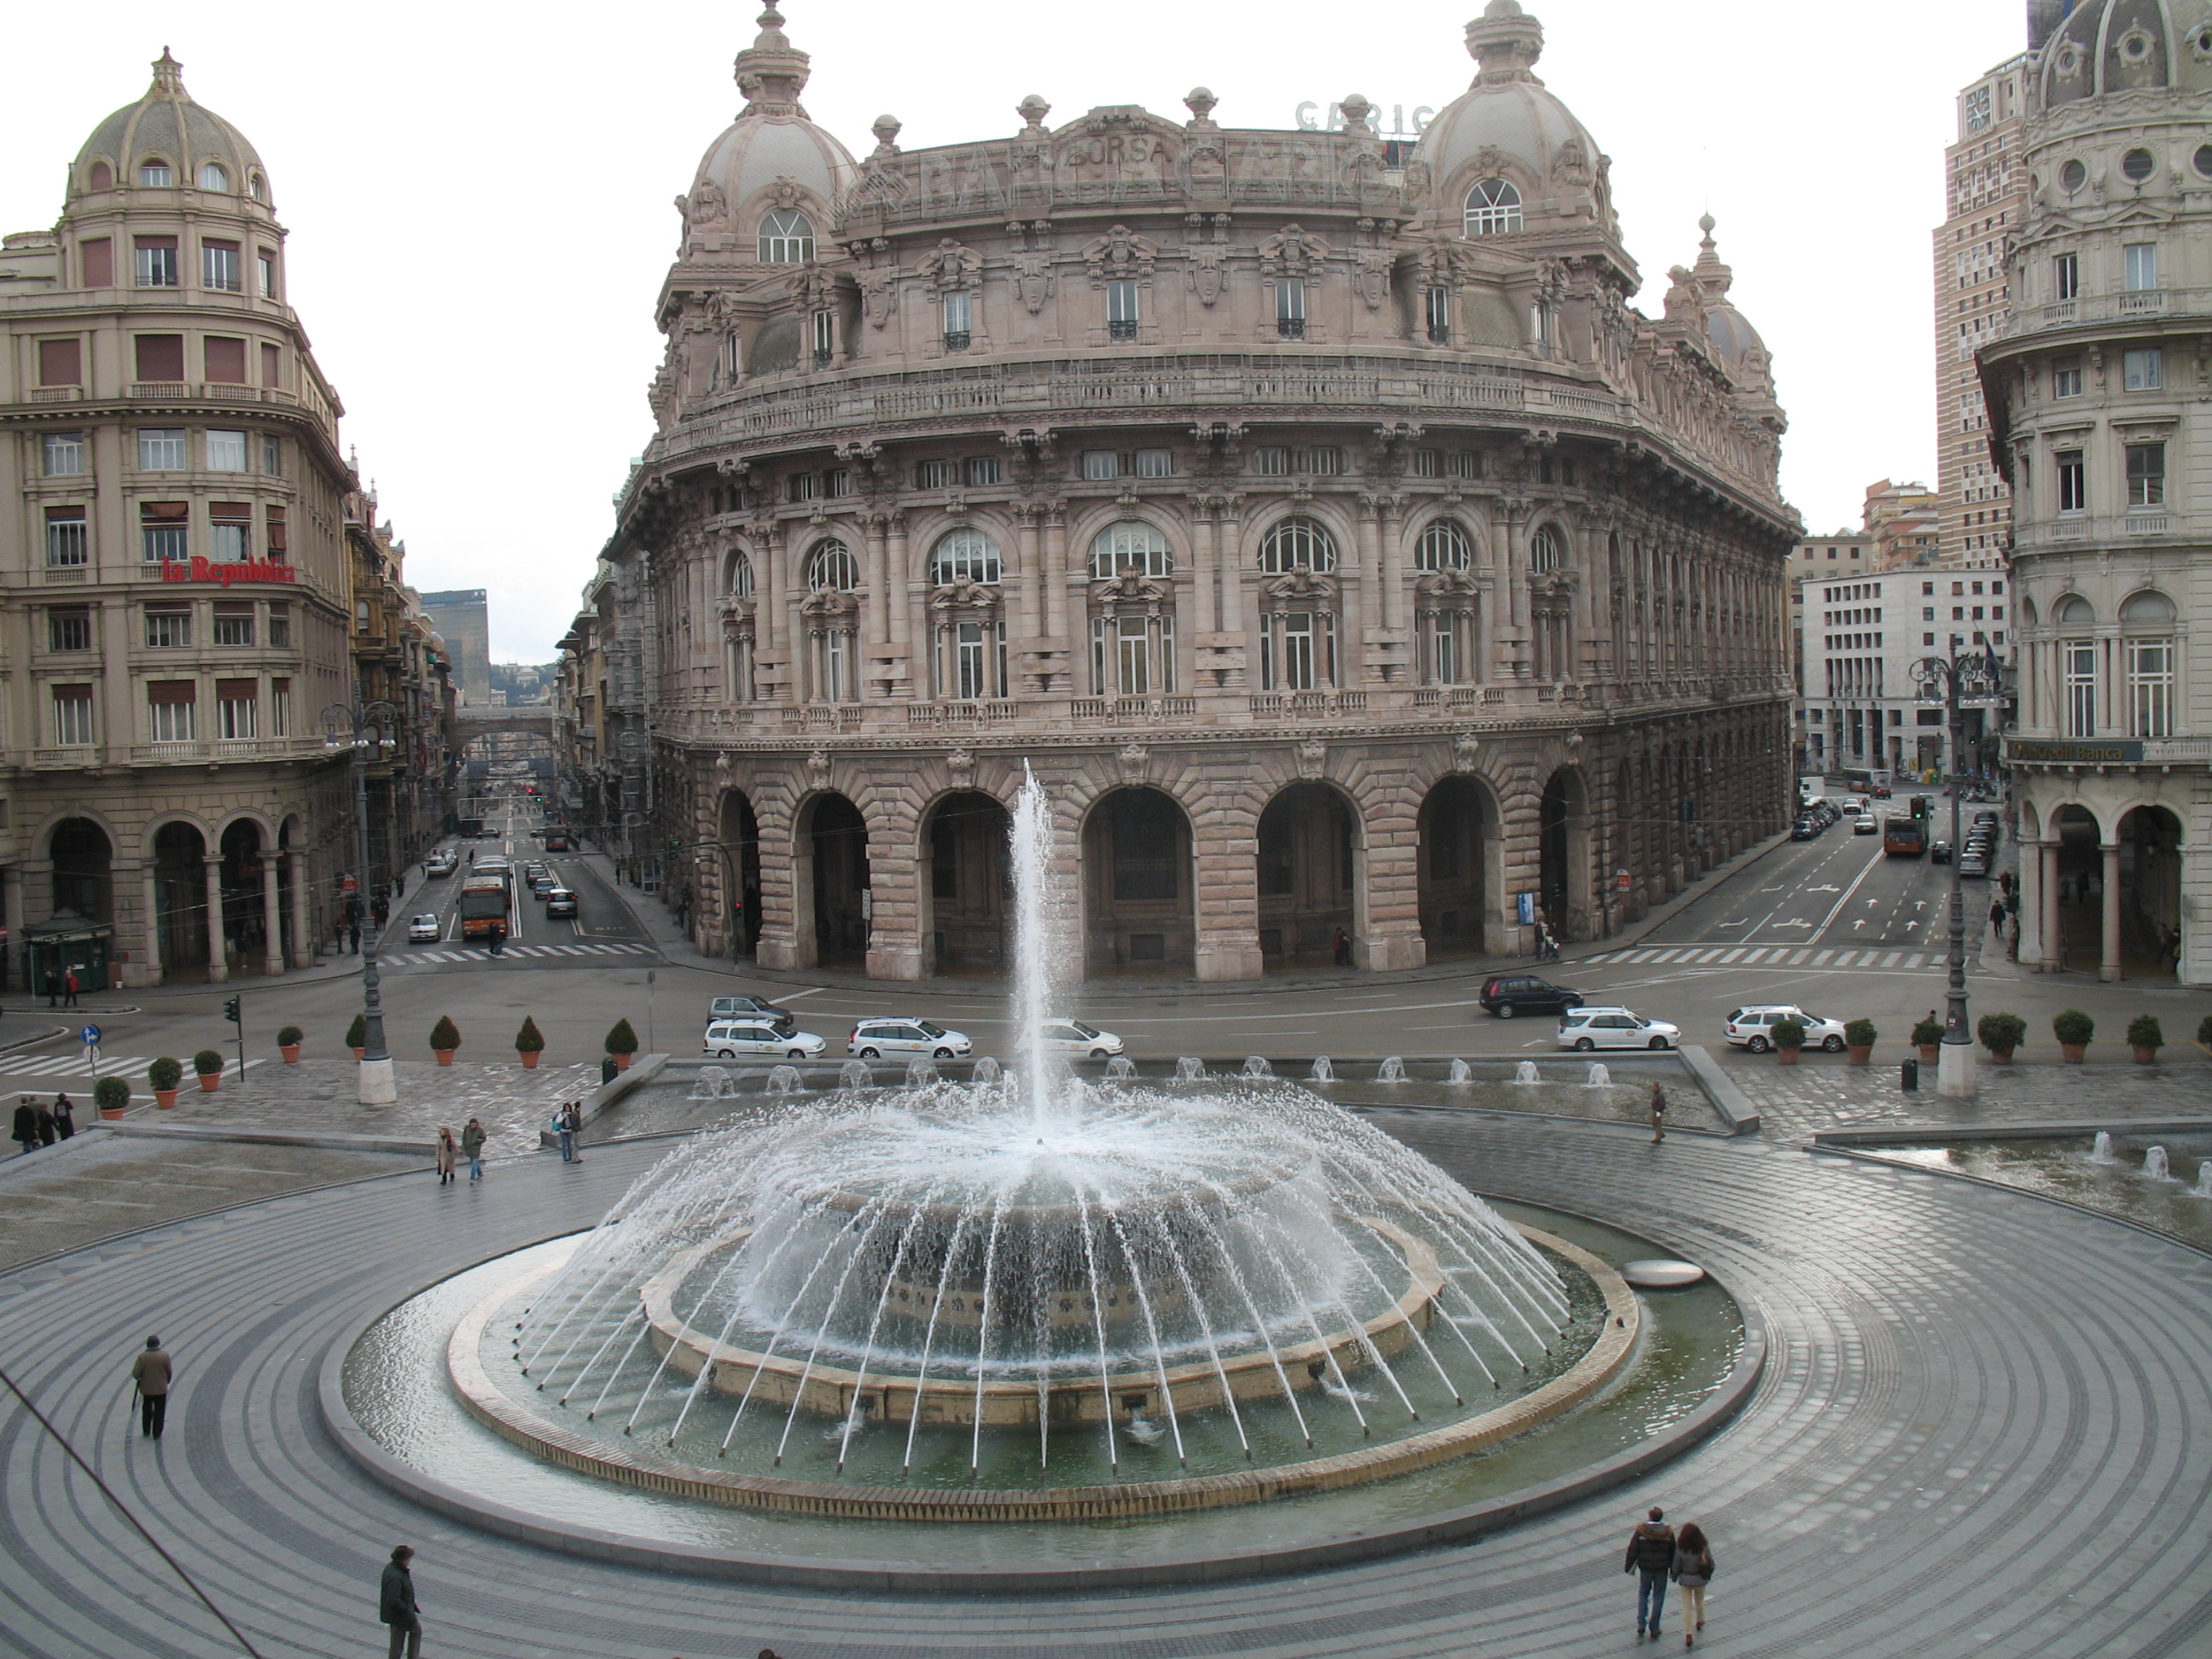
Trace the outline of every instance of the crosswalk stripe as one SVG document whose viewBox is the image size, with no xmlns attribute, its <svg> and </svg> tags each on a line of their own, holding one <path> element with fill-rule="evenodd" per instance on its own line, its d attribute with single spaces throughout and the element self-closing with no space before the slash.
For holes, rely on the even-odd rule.
<svg viewBox="0 0 2212 1659">
<path fill-rule="evenodd" d="M 1826 963 L 1834 953 L 1832 950 L 1823 950 L 1817 952 L 1813 958 L 1813 965 L 1821 965 Z"/>
<path fill-rule="evenodd" d="M 1902 958 L 1903 952 L 1892 952 L 1885 957 L 1881 964 L 1885 968 L 1890 968 L 1897 965 Z"/>
<path fill-rule="evenodd" d="M 1759 963 L 1767 957 L 1769 953 L 1765 948 L 1753 948 L 1743 953 L 1741 958 L 1742 965 L 1750 965 Z"/>
<path fill-rule="evenodd" d="M 1732 963 L 1736 961 L 1745 954 L 1741 947 L 1720 957 L 1719 960 L 1723 963 Z"/>
<path fill-rule="evenodd" d="M 1716 949 L 1705 951 L 1690 959 L 1701 963 L 1711 962 L 1722 956 L 1722 951 Z"/>
<path fill-rule="evenodd" d="M 1640 963 L 1655 959 L 1661 954 L 1658 951 L 1647 948 L 1631 954 L 1627 960 L 1633 963 Z"/>
<path fill-rule="evenodd" d="M 1788 960 L 1789 965 L 1796 965 L 1804 962 L 1809 954 L 1809 949 L 1801 948 L 1790 953 Z"/>
</svg>

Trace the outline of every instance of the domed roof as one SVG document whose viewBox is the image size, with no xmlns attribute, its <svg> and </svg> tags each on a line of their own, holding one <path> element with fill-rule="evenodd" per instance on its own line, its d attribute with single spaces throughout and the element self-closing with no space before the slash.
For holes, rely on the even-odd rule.
<svg viewBox="0 0 2212 1659">
<path fill-rule="evenodd" d="M 112 113 L 96 127 L 81 150 L 70 171 L 71 196 L 91 190 L 92 168 L 103 161 L 114 169 L 117 183 L 134 183 L 138 167 L 152 161 L 168 164 L 177 185 L 253 195 L 264 203 L 270 199 L 265 171 L 255 149 L 232 125 L 194 101 L 181 82 L 181 66 L 166 48 L 153 65 L 154 79 L 140 100 Z M 203 183 L 204 171 L 212 162 L 226 170 L 224 184 Z"/>
<path fill-rule="evenodd" d="M 1708 213 L 1698 221 L 1703 235 L 1700 255 L 1690 274 L 1699 293 L 1707 337 L 1714 350 L 1734 368 L 1745 368 L 1749 353 L 1758 351 L 1757 372 L 1765 373 L 1766 351 L 1760 335 L 1727 297 L 1733 283 L 1732 269 L 1719 260 L 1712 233 L 1717 222 Z"/>
<path fill-rule="evenodd" d="M 1528 211 L 1597 217 L 1611 230 L 1611 213 L 1603 185 L 1604 159 L 1587 130 L 1532 71 L 1543 46 L 1543 26 L 1513 0 L 1490 0 L 1482 16 L 1466 26 L 1467 47 L 1481 66 L 1471 88 L 1431 118 L 1412 158 L 1426 164 L 1438 190 L 1467 184 L 1457 176 L 1475 163 L 1485 177 L 1517 173 L 1516 187 L 1528 193 Z"/>
<path fill-rule="evenodd" d="M 734 65 L 737 82 L 748 100 L 735 122 L 715 140 L 701 161 L 690 202 L 694 222 L 708 222 L 725 215 L 743 216 L 757 197 L 784 179 L 827 209 L 856 180 L 858 169 L 851 155 L 834 136 L 812 123 L 798 99 L 808 79 L 809 56 L 793 48 L 782 31 L 783 20 L 772 0 L 759 17 L 760 33 L 750 47 L 738 55 Z"/>
<path fill-rule="evenodd" d="M 2110 93 L 2141 90 L 2212 91 L 2212 0 L 2083 0 L 2044 43 L 2039 67 L 2040 100 L 2045 108 Z"/>
</svg>

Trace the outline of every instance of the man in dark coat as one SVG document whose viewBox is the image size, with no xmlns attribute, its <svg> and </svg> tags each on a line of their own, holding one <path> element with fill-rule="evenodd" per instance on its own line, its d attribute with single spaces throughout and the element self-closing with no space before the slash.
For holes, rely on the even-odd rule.
<svg viewBox="0 0 2212 1659">
<path fill-rule="evenodd" d="M 1648 1632 L 1653 1637 L 1659 1636 L 1668 1575 L 1674 1562 L 1676 1543 L 1674 1529 L 1664 1523 L 1662 1510 L 1656 1506 L 1649 1510 L 1647 1520 L 1636 1525 L 1629 1542 L 1624 1571 L 1639 1573 L 1637 1634 L 1640 1638 Z"/>
<path fill-rule="evenodd" d="M 58 1131 L 52 1108 L 44 1101 L 34 1101 L 34 1110 L 39 1142 L 43 1146 L 51 1146 L 58 1143 Z"/>
<path fill-rule="evenodd" d="M 140 1400 L 142 1435 L 157 1440 L 161 1437 L 173 1376 L 173 1359 L 163 1348 L 157 1335 L 148 1337 L 145 1349 L 136 1357 L 131 1373 Z"/>
<path fill-rule="evenodd" d="M 396 1546 L 381 1575 L 380 1595 L 380 1620 L 389 1627 L 388 1659 L 419 1659 L 422 1631 L 409 1565 L 414 1553 L 410 1546 Z"/>
<path fill-rule="evenodd" d="M 40 1144 L 38 1125 L 38 1110 L 28 1096 L 20 1097 L 13 1115 L 11 1138 L 18 1143 L 25 1154 L 37 1149 Z"/>
<path fill-rule="evenodd" d="M 58 1139 L 64 1140 L 72 1138 L 76 1131 L 72 1103 L 65 1093 L 58 1093 L 52 1109 L 52 1114 L 56 1127 Z"/>
</svg>

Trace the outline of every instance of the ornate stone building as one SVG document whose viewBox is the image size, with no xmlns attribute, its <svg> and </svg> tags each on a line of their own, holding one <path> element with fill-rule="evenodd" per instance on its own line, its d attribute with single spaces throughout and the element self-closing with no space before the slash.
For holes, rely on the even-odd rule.
<svg viewBox="0 0 2212 1659">
<path fill-rule="evenodd" d="M 682 241 L 659 301 L 668 353 L 650 392 L 659 429 L 621 498 L 599 625 L 604 650 L 629 637 L 651 699 L 641 803 L 671 860 L 663 884 L 703 946 L 785 967 L 846 963 L 888 979 L 994 965 L 1002 953 L 1005 812 L 1027 762 L 1052 789 L 1082 920 L 1084 968 L 1243 978 L 1347 950 L 1364 967 L 1402 969 L 1441 955 L 1528 949 L 1538 915 L 1577 938 L 1604 935 L 1783 821 L 1790 745 L 1784 568 L 1799 527 L 1775 483 L 1783 422 L 1760 340 L 1735 308 L 1711 234 L 1651 319 L 1628 306 L 1641 280 L 1617 233 L 1607 155 L 1534 73 L 1543 31 L 1510 0 L 1494 0 L 1467 32 L 1480 74 L 1406 155 L 1381 142 L 1355 96 L 1341 133 L 1230 129 L 1200 88 L 1182 119 L 1108 106 L 1055 125 L 1033 95 L 1007 136 L 908 154 L 887 115 L 860 161 L 800 108 L 809 65 L 772 9 L 735 67 L 746 104 L 678 200 Z"/>
<path fill-rule="evenodd" d="M 2021 957 L 2043 966 L 2212 984 L 2212 4 L 2204 0 L 2095 0 L 2069 9 L 2037 0 L 2023 140 L 2028 200 L 2008 255 L 2012 320 L 1979 359 L 1991 413 L 1993 448 L 2014 491 L 2018 716 L 2006 753 L 2015 778 L 2024 881 Z"/>
</svg>

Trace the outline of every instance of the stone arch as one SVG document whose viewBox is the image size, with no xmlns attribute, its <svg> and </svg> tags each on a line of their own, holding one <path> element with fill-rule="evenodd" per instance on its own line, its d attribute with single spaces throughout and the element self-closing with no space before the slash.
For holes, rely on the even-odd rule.
<svg viewBox="0 0 2212 1659">
<path fill-rule="evenodd" d="M 1106 787 L 1087 805 L 1081 828 L 1084 927 L 1086 969 L 1091 974 L 1188 970 L 1195 963 L 1196 896 L 1191 817 L 1182 803 L 1164 787 L 1145 781 Z"/>
<path fill-rule="evenodd" d="M 725 548 L 721 556 L 719 592 L 725 596 L 749 598 L 755 594 L 759 574 L 751 551 L 743 545 L 733 544 Z"/>
<path fill-rule="evenodd" d="M 1424 794 L 1418 814 L 1418 885 L 1419 922 L 1429 959 L 1486 953 L 1492 937 L 1505 922 L 1501 906 L 1504 890 L 1503 813 L 1496 786 L 1474 774 L 1451 772 L 1439 777 Z"/>
<path fill-rule="evenodd" d="M 848 794 L 825 788 L 806 795 L 793 815 L 791 862 L 794 904 L 800 910 L 793 930 L 798 966 L 859 968 L 866 965 L 869 938 L 869 825 L 859 805 Z"/>
<path fill-rule="evenodd" d="M 210 963 L 209 840 L 201 826 L 185 815 L 171 814 L 149 827 L 148 837 L 155 891 L 155 949 L 164 978 L 207 978 Z"/>
<path fill-rule="evenodd" d="M 983 586 L 1001 586 L 1026 574 L 1021 560 L 1021 542 L 1017 526 L 995 511 L 972 510 L 960 514 L 940 513 L 919 520 L 908 536 L 908 578 L 936 586 L 935 571 L 939 545 L 949 538 L 963 532 L 987 537 L 998 550 L 999 580 Z"/>
<path fill-rule="evenodd" d="M 228 970 L 239 971 L 252 957 L 267 957 L 269 947 L 267 921 L 263 901 L 267 860 L 272 856 L 272 838 L 260 814 L 242 811 L 230 816 L 217 836 L 220 920 L 223 959 Z"/>
<path fill-rule="evenodd" d="M 1243 520 L 1236 568 L 1245 571 L 1262 572 L 1261 552 L 1268 536 L 1280 525 L 1293 520 L 1307 520 L 1324 529 L 1333 544 L 1334 560 L 1330 574 L 1340 573 L 1355 557 L 1358 544 L 1357 522 L 1334 499 L 1319 499 L 1301 502 L 1285 499 L 1250 513 Z"/>
<path fill-rule="evenodd" d="M 721 945 L 732 959 L 753 957 L 762 928 L 761 830 L 758 817 L 747 793 L 739 788 L 725 789 L 715 811 L 715 877 L 720 889 Z"/>
<path fill-rule="evenodd" d="M 2176 978 L 2185 944 L 2182 896 L 2184 823 L 2180 817 L 2163 803 L 2146 802 L 2130 806 L 2117 820 L 2120 961 L 2125 978 Z"/>
<path fill-rule="evenodd" d="M 925 866 L 919 887 L 921 941 L 927 972 L 1004 973 L 1011 962 L 1012 916 L 1009 836 L 1012 821 L 1008 807 L 994 795 L 978 787 L 945 790 L 931 801 L 918 819 L 919 853 Z"/>
<path fill-rule="evenodd" d="M 1556 769 L 1547 780 L 1538 805 L 1539 859 L 1539 907 L 1556 937 L 1564 940 L 1593 938 L 1590 799 L 1589 785 L 1579 766 L 1567 765 Z"/>
<path fill-rule="evenodd" d="M 52 868 L 52 897 L 48 914 L 55 918 L 81 919 L 96 924 L 112 923 L 114 915 L 113 878 L 114 840 L 105 824 L 90 815 L 77 814 L 56 819 L 40 837 Z"/>
<path fill-rule="evenodd" d="M 2057 891 L 2045 898 L 2055 905 L 2059 967 L 2088 968 L 2102 958 L 2103 822 L 2096 810 L 2084 801 L 2072 800 L 2057 804 L 2050 810 L 2048 837 L 2056 846 Z"/>
<path fill-rule="evenodd" d="M 1146 501 L 1143 511 L 1130 513 L 1110 501 L 1079 507 L 1072 503 L 1066 532 L 1071 565 L 1079 569 L 1085 580 L 1110 580 L 1118 569 L 1102 578 L 1093 570 L 1092 559 L 1097 543 L 1106 533 L 1124 524 L 1152 529 L 1165 541 L 1170 568 L 1169 580 L 1191 572 L 1195 555 L 1191 526 L 1164 501 Z"/>
<path fill-rule="evenodd" d="M 1363 964 L 1366 908 L 1362 863 L 1365 843 L 1364 819 L 1358 804 L 1340 785 L 1307 778 L 1286 784 L 1273 793 L 1257 816 L 1255 865 L 1262 965 L 1273 969 L 1328 965 L 1340 944 L 1348 947 Z"/>
</svg>

